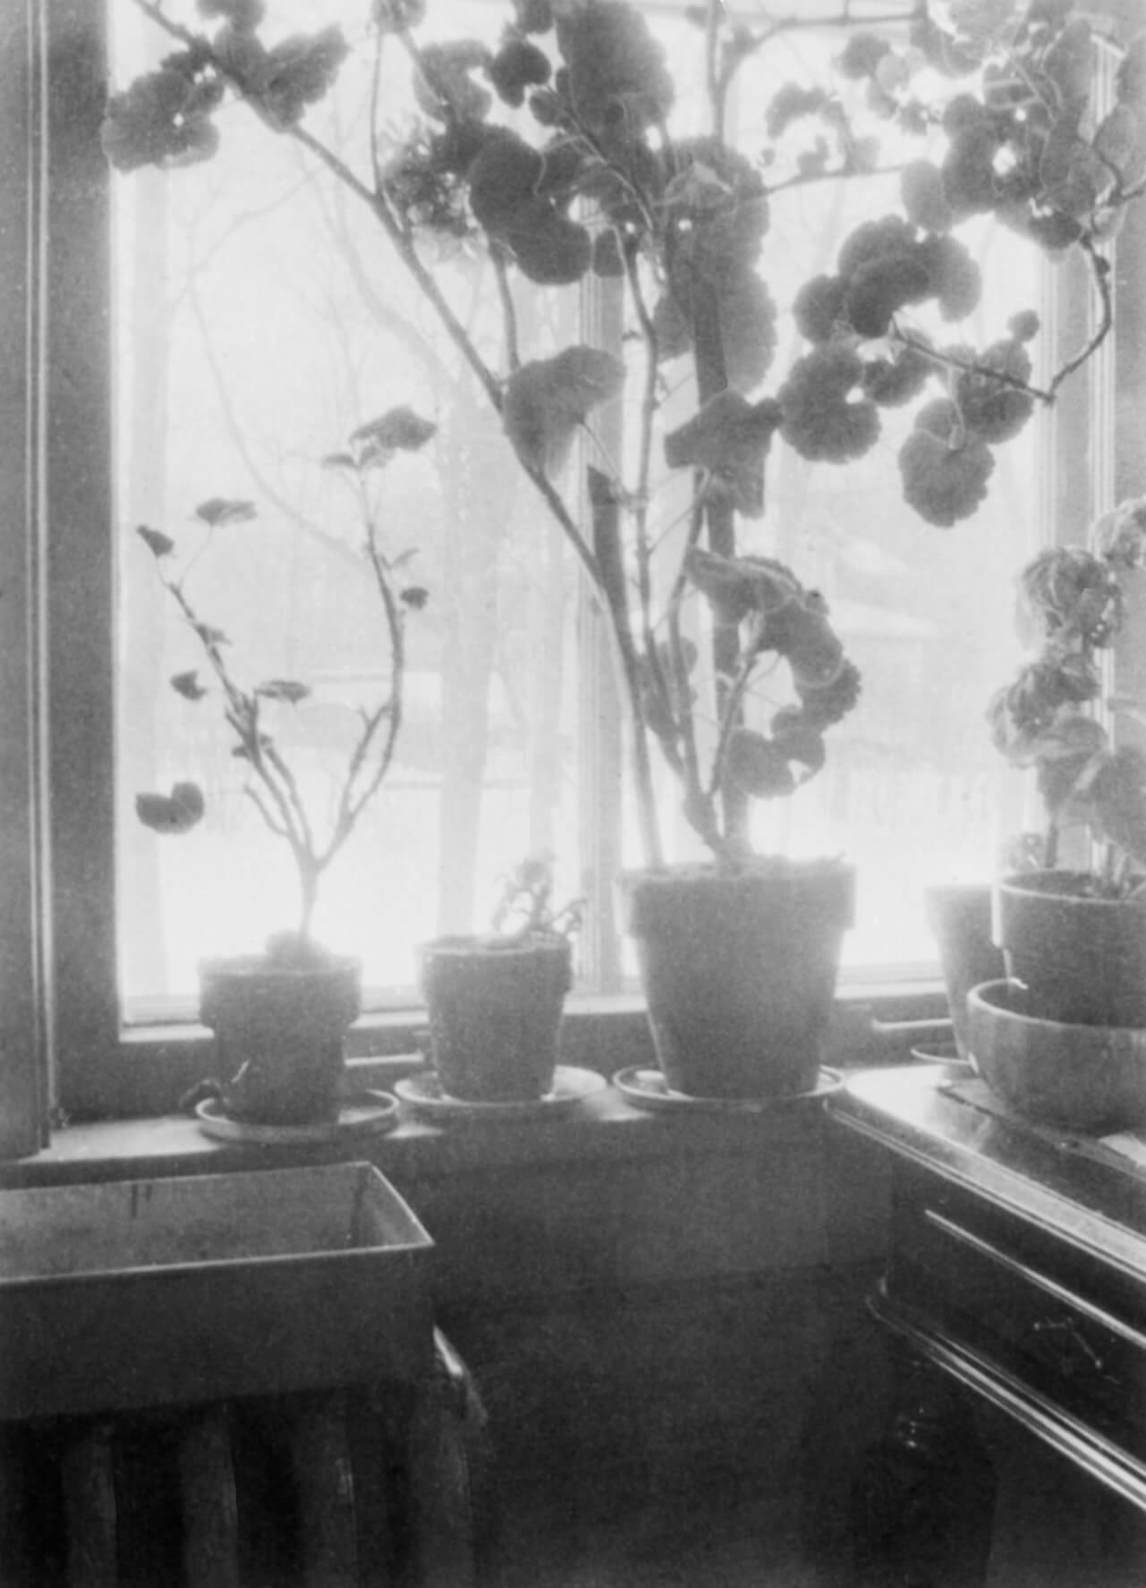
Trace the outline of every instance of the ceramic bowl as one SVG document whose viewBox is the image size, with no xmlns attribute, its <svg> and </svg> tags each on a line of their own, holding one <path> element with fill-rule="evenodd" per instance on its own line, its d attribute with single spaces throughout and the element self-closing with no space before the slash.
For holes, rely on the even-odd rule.
<svg viewBox="0 0 1146 1588">
<path fill-rule="evenodd" d="M 1102 1134 L 1146 1126 L 1146 1028 L 1063 1024 L 1031 1015 L 1028 989 L 1013 981 L 1000 980 L 977 985 L 968 995 L 969 1030 L 972 1059 L 981 1077 L 1001 1099 L 1025 1118 L 1087 1134 Z"/>
</svg>

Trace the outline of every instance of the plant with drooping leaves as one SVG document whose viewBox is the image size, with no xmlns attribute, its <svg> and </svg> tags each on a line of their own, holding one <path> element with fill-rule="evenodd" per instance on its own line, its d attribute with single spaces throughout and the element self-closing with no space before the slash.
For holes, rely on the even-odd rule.
<svg viewBox="0 0 1146 1588">
<path fill-rule="evenodd" d="M 1125 624 L 1127 580 L 1146 565 L 1146 499 L 1127 500 L 1094 522 L 1086 546 L 1060 546 L 1041 552 L 1023 570 L 1018 588 L 1024 628 L 1033 629 L 1040 648 L 991 700 L 988 716 L 993 743 L 1013 766 L 1034 769 L 1047 818 L 1047 830 L 1036 857 L 1039 865 L 1056 866 L 1061 830 L 1081 823 L 1105 850 L 1093 882 L 1093 891 L 1102 897 L 1121 898 L 1146 888 L 1146 754 L 1134 745 L 1114 745 L 1107 726 L 1096 713 L 1104 692 L 1103 661 Z M 1146 702 L 1115 697 L 1107 705 L 1146 724 Z"/>
<path fill-rule="evenodd" d="M 930 524 L 950 528 L 985 500 L 996 454 L 1107 337 L 1114 317 L 1107 246 L 1146 175 L 1146 45 L 1106 40 L 1069 0 L 951 0 L 942 10 L 912 1 L 866 27 L 852 17 L 734 16 L 713 0 L 692 9 L 709 101 L 706 133 L 678 140 L 667 130 L 677 85 L 643 14 L 625 0 L 513 0 L 499 44 L 423 38 L 426 0 L 375 0 L 364 12 L 373 63 L 372 121 L 357 164 L 311 131 L 306 111 L 329 93 L 349 48 L 337 27 L 266 42 L 262 0 L 198 0 L 198 26 L 178 21 L 156 0 L 134 0 L 174 41 L 167 60 L 110 99 L 103 145 L 119 169 L 187 163 L 216 153 L 219 107 L 236 99 L 310 154 L 320 173 L 365 204 L 497 411 L 521 467 L 571 544 L 607 618 L 629 708 L 634 789 L 646 862 L 659 866 L 664 852 L 649 747 L 654 741 L 680 784 L 687 821 L 724 866 L 749 858 L 749 799 L 787 795 L 823 766 L 826 733 L 855 707 L 861 686 L 821 596 L 775 557 L 743 549 L 744 525 L 765 515 L 765 462 L 777 442 L 809 460 L 845 464 L 868 454 L 879 438 L 886 409 L 914 407 L 914 423 L 897 456 L 903 498 Z M 777 317 L 766 279 L 771 207 L 806 183 L 861 179 L 878 169 L 879 143 L 860 129 L 864 117 L 938 144 L 901 169 L 898 210 L 858 225 L 840 246 L 831 272 L 810 268 L 792 308 L 802 343 L 787 369 L 776 372 Z M 1078 253 L 1088 266 L 1098 313 L 1094 333 L 1041 385 L 1032 376 L 1037 314 L 1021 311 L 978 349 L 953 329 L 976 309 L 982 284 L 959 228 L 989 214 L 1053 258 Z M 577 291 L 592 276 L 623 298 L 633 370 L 605 349 L 579 344 L 541 358 L 520 346 L 520 281 Z M 727 99 L 741 69 L 793 30 L 831 21 L 848 30 L 831 82 L 780 83 L 766 108 L 760 146 L 739 149 L 726 134 Z M 487 252 L 504 333 L 501 359 L 491 364 L 451 308 L 430 243 L 443 237 Z M 573 446 L 630 378 L 638 413 L 628 472 L 599 443 L 587 472 L 584 515 L 561 474 Z M 412 129 L 392 136 L 379 89 L 385 51 L 408 58 L 420 114 Z M 671 534 L 659 517 L 658 455 L 689 495 Z M 698 590 L 711 606 L 710 664 L 703 668 L 686 605 Z M 689 371 L 696 412 L 682 423 L 670 417 L 669 391 Z M 1111 104 L 1100 109 L 1101 52 L 1118 52 Z M 779 660 L 787 665 L 789 700 L 765 705 Z"/>
<path fill-rule="evenodd" d="M 319 823 L 281 741 L 281 714 L 297 711 L 312 693 L 309 684 L 295 678 L 271 677 L 250 685 L 240 681 L 228 635 L 205 619 L 188 590 L 192 570 L 207 546 L 180 561 L 174 537 L 147 525 L 137 526 L 137 534 L 153 557 L 159 580 L 197 641 L 207 669 L 206 681 L 197 667 L 175 673 L 170 680 L 172 690 L 191 706 L 217 699 L 234 743 L 233 754 L 247 770 L 244 791 L 268 830 L 288 846 L 298 879 L 300 911 L 297 929 L 271 940 L 276 958 L 308 961 L 322 954 L 310 936 L 321 879 L 351 839 L 367 806 L 378 794 L 391 767 L 402 727 L 406 676 L 406 625 L 408 616 L 425 608 L 428 590 L 406 575 L 415 550 L 386 551 L 374 477 L 401 451 L 418 452 L 433 436 L 437 427 L 406 407 L 397 407 L 355 429 L 346 448 L 322 460 L 344 477 L 354 492 L 364 526 L 363 553 L 379 598 L 387 656 L 387 679 L 376 701 L 359 712 L 359 723 L 338 782 L 331 817 Z M 149 792 L 136 795 L 136 812 L 144 825 L 159 833 L 179 834 L 191 831 L 205 814 L 206 800 L 199 782 L 178 780 L 169 794 Z M 257 511 L 250 501 L 216 497 L 200 503 L 192 516 L 208 538 L 254 519 Z"/>
</svg>

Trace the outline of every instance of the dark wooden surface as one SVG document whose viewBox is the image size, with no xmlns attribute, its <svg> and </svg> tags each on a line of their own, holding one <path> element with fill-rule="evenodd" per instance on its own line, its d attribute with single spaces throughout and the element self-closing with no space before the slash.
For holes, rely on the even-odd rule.
<svg viewBox="0 0 1146 1588">
<path fill-rule="evenodd" d="M 981 1097 L 963 1071 L 933 1067 L 856 1075 L 829 1102 L 829 1113 L 892 1169 L 892 1213 L 887 1270 L 872 1295 L 872 1310 L 899 1343 L 902 1372 L 891 1424 L 865 1458 L 857 1483 L 857 1520 L 868 1525 L 865 1583 L 1034 1585 L 1047 1588 L 1146 1581 L 1146 1173 L 1105 1143 L 1030 1126 Z M 959 1476 L 970 1495 L 964 1514 L 930 1517 L 939 1496 L 949 1502 Z M 911 1516 L 932 1519 L 911 1542 Z M 884 1525 L 895 1508 L 907 1519 L 900 1525 Z M 981 1518 L 989 1512 L 994 1526 L 984 1535 Z"/>
</svg>

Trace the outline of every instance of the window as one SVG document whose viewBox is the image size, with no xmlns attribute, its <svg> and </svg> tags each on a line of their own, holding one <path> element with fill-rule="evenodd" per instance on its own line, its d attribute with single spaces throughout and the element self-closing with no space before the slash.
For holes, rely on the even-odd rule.
<svg viewBox="0 0 1146 1588">
<path fill-rule="evenodd" d="M 182 172 L 110 176 L 97 140 L 106 78 L 127 78 L 166 47 L 128 0 L 93 7 L 82 0 L 27 1 L 3 58 L 5 116 L 21 119 L 3 179 L 29 221 L 6 278 L 41 283 L 42 295 L 10 292 L 4 330 L 24 351 L 6 369 L 28 369 L 28 433 L 5 438 L 5 510 L 28 531 L 2 554 L 15 561 L 2 589 L 31 627 L 4 629 L 7 808 L 33 812 L 18 839 L 4 908 L 48 928 L 6 973 L 24 993 L 5 1013 L 26 1039 L 37 1007 L 48 1011 L 40 1047 L 8 1077 L 22 1118 L 35 1108 L 42 1050 L 56 1052 L 66 1107 L 131 1107 L 153 1047 L 122 1038 L 122 1022 L 189 1013 L 198 956 L 256 945 L 291 910 L 289 869 L 242 799 L 242 777 L 216 712 L 174 697 L 167 681 L 196 660 L 132 530 L 151 523 L 178 538 L 203 613 L 230 635 L 243 668 L 313 684 L 306 707 L 283 707 L 309 793 L 321 809 L 352 715 L 378 685 L 378 639 L 352 499 L 323 459 L 382 408 L 407 400 L 438 421 L 435 448 L 388 471 L 381 495 L 390 550 L 413 548 L 430 603 L 412 616 L 408 716 L 395 772 L 325 893 L 320 936 L 362 954 L 377 992 L 410 996 L 413 943 L 436 930 L 480 924 L 500 873 L 529 846 L 557 849 L 566 892 L 588 891 L 601 909 L 586 951 L 585 985 L 616 989 L 626 966 L 610 914 L 612 871 L 634 852 L 617 783 L 617 714 L 602 642 L 576 571 L 451 354 L 388 258 L 377 228 L 240 108 L 228 113 L 220 158 Z M 751 549 L 778 553 L 825 593 L 865 678 L 865 705 L 832 740 L 827 773 L 761 820 L 760 843 L 845 852 L 858 863 L 863 893 L 848 960 L 885 977 L 931 955 L 918 904 L 925 882 L 960 871 L 987 874 L 1019 799 L 980 728 L 984 700 L 1012 662 L 1011 579 L 1058 501 L 1077 525 L 1097 503 L 1077 501 L 1077 481 L 1111 474 L 1067 462 L 1080 446 L 1106 446 L 1088 411 L 1102 394 L 1131 389 L 1107 360 L 1058 407 L 1053 441 L 1031 429 L 1001 452 L 989 504 L 974 522 L 945 533 L 920 525 L 886 485 L 896 430 L 857 468 L 805 465 L 789 451 L 771 461 L 769 513 Z M 795 188 L 774 198 L 772 288 L 783 309 L 797 286 L 782 273 L 790 246 L 820 237 L 826 265 L 855 220 L 884 206 L 876 180 Z M 1049 290 L 1026 251 L 998 233 L 981 238 L 986 334 Z M 133 796 L 192 774 L 207 783 L 209 819 L 189 840 L 159 841 L 134 820 Z M 585 301 L 538 290 L 521 311 L 552 348 L 568 340 L 572 315 L 610 326 L 609 292 Z M 355 144 L 369 81 L 348 66 L 336 102 L 321 108 L 323 135 Z M 212 534 L 194 525 L 194 506 L 213 495 L 255 501 L 256 521 Z M 275 7 L 285 30 L 362 16 L 360 0 Z M 459 313 L 473 314 L 483 262 L 459 256 L 449 281 Z M 668 9 L 657 22 L 677 61 L 695 60 L 694 31 Z M 833 46 L 823 33 L 794 32 L 785 44 L 785 73 Z M 750 128 L 770 87 L 748 78 L 733 110 Z M 461 0 L 472 33 L 500 25 L 498 7 Z M 1085 284 L 1058 286 L 1066 347 L 1079 341 L 1069 310 Z M 1062 475 L 1047 490 L 1046 458 Z M 623 413 L 610 434 L 625 447 Z"/>
</svg>

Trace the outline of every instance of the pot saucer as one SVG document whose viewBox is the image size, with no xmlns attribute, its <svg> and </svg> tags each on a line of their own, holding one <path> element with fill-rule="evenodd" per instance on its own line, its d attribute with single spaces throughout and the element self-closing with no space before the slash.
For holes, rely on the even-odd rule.
<svg viewBox="0 0 1146 1588">
<path fill-rule="evenodd" d="M 651 1111 L 666 1112 L 702 1112 L 732 1114 L 770 1114 L 795 1104 L 824 1098 L 842 1085 L 842 1075 L 836 1070 L 821 1067 L 815 1086 L 807 1092 L 774 1098 L 731 1098 L 695 1096 L 670 1089 L 661 1071 L 644 1067 L 628 1067 L 613 1075 L 612 1085 L 632 1106 Z"/>
<path fill-rule="evenodd" d="M 606 1080 L 595 1071 L 569 1066 L 557 1066 L 551 1090 L 539 1099 L 501 1102 L 472 1101 L 455 1097 L 442 1090 L 437 1075 L 430 1070 L 408 1076 L 396 1082 L 394 1088 L 397 1095 L 415 1113 L 442 1123 L 453 1121 L 471 1123 L 475 1121 L 502 1122 L 525 1121 L 562 1115 L 577 1108 L 585 1098 L 606 1088 Z"/>
<path fill-rule="evenodd" d="M 209 1137 L 225 1142 L 264 1146 L 336 1142 L 384 1134 L 398 1123 L 397 1099 L 387 1092 L 367 1090 L 348 1094 L 342 1102 L 338 1119 L 333 1121 L 292 1125 L 259 1123 L 233 1118 L 226 1113 L 221 1100 L 214 1098 L 205 1099 L 196 1106 L 195 1115 L 201 1130 Z"/>
</svg>

